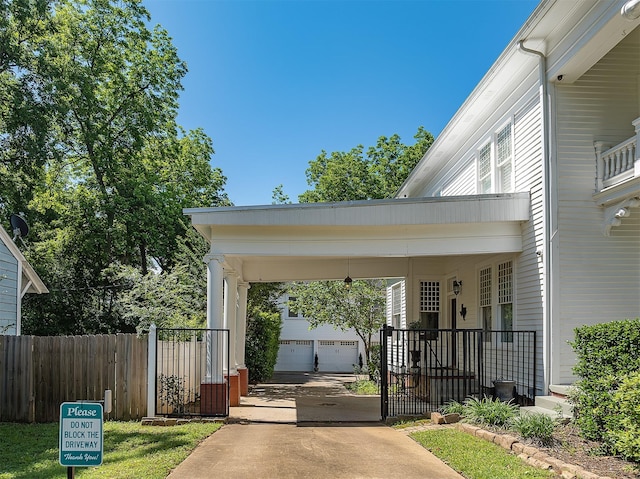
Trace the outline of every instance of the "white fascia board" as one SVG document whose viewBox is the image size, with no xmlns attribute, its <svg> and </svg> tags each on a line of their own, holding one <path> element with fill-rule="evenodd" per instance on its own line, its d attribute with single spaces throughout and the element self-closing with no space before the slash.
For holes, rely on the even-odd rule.
<svg viewBox="0 0 640 479">
<path fill-rule="evenodd" d="M 29 288 L 25 291 L 21 293 L 23 294 L 26 292 L 30 293 L 43 294 L 49 292 L 45 285 L 20 251 L 4 228 L 0 227 L 0 240 L 4 243 L 11 253 L 22 266 L 23 284 L 29 284 Z"/>
</svg>

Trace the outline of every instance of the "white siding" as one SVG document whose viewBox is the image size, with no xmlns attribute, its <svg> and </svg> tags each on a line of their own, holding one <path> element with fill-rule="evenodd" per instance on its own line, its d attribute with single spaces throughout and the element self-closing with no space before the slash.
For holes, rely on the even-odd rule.
<svg viewBox="0 0 640 479">
<path fill-rule="evenodd" d="M 476 194 L 476 167 L 474 159 L 471 158 L 467 166 L 464 167 L 460 174 L 442 188 L 441 196 L 468 195 L 472 195 Z"/>
<path fill-rule="evenodd" d="M 610 238 L 603 234 L 603 210 L 594 203 L 595 168 L 594 141 L 605 141 L 615 144 L 634 135 L 631 122 L 640 115 L 638 97 L 638 77 L 640 73 L 639 50 L 640 30 L 636 29 L 573 85 L 558 85 L 555 92 L 557 103 L 558 218 L 559 257 L 558 300 L 554 305 L 557 314 L 553 319 L 553 382 L 568 382 L 574 379 L 571 369 L 575 359 L 571 347 L 566 343 L 574 338 L 574 328 L 586 324 L 591 324 L 639 316 L 640 306 L 640 210 L 634 209 L 631 217 L 624 220 L 622 226 L 613 229 Z"/>
<path fill-rule="evenodd" d="M 17 290 L 18 280 L 17 276 L 18 270 L 18 264 L 16 259 L 11 253 L 3 242 L 0 240 L 0 335 L 5 334 L 16 334 L 17 312 Z"/>
</svg>

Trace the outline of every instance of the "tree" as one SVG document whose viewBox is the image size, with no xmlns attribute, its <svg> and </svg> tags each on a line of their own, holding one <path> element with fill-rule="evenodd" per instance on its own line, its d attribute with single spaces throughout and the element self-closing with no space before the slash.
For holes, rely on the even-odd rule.
<svg viewBox="0 0 640 479">
<path fill-rule="evenodd" d="M 420 126 L 415 136 L 416 142 L 412 145 L 404 145 L 397 133 L 389 137 L 381 136 L 375 146 L 369 147 L 365 153 L 362 144 L 346 152 L 333 152 L 329 155 L 324 149 L 315 160 L 309 162 L 309 167 L 306 172 L 308 184 L 313 187 L 299 196 L 299 202 L 328 202 L 391 198 L 401 186 L 409 174 L 434 141 L 433 136 Z"/>
<path fill-rule="evenodd" d="M 294 283 L 290 291 L 292 295 L 296 297 L 296 301 L 290 304 L 291 308 L 300 313 L 308 320 L 312 329 L 324 324 L 328 324 L 343 331 L 353 328 L 364 344 L 367 361 L 371 359 L 371 346 L 373 337 L 379 330 L 385 322 L 386 282 L 378 279 L 353 281 L 350 289 L 346 289 L 343 282 L 332 281 L 301 283 Z"/>
<path fill-rule="evenodd" d="M 392 198 L 412 170 L 424 155 L 434 140 L 433 136 L 420 126 L 415 136 L 416 142 L 412 145 L 404 145 L 397 134 L 387 137 L 380 137 L 375 146 L 369 147 L 364 154 L 364 148 L 361 144 L 347 152 L 333 152 L 329 155 L 324 151 L 314 160 L 306 171 L 308 184 L 314 188 L 299 196 L 300 202 L 327 202 Z M 294 307 L 308 319 L 312 328 L 326 323 L 343 330 L 353 327 L 364 343 L 368 363 L 371 362 L 371 339 L 385 322 L 385 281 L 373 279 L 353 282 L 348 292 L 342 282 L 330 281 L 306 283 L 295 283 L 291 294 L 297 297 Z"/>
<path fill-rule="evenodd" d="M 184 132 L 176 123 L 179 92 L 186 67 L 162 27 L 148 28 L 149 15 L 139 0 L 60 0 L 52 16 L 53 32 L 45 32 L 39 57 L 44 71 L 56 126 L 54 136 L 56 156 L 47 159 L 42 177 L 25 209 L 32 225 L 31 247 L 26 252 L 52 293 L 25 301 L 25 332 L 75 334 L 98 332 L 135 331 L 141 320 L 146 325 L 149 311 L 134 306 L 145 296 L 174 291 L 167 303 L 154 304 L 153 310 L 167 321 L 199 322 L 200 312 L 177 320 L 176 313 L 190 309 L 175 296 L 182 290 L 178 280 L 192 270 L 178 258 L 179 245 L 190 229 L 183 220 L 182 208 L 230 204 L 223 189 L 226 180 L 219 169 L 211 167 L 212 141 L 202 130 Z"/>
</svg>

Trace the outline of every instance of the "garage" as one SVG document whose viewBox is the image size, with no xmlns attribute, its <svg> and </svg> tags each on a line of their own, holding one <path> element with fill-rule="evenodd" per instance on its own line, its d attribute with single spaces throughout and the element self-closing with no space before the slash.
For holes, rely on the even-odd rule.
<svg viewBox="0 0 640 479">
<path fill-rule="evenodd" d="M 275 371 L 313 371 L 313 341 L 309 340 L 280 340 L 277 361 L 275 367 Z"/>
<path fill-rule="evenodd" d="M 318 346 L 319 371 L 324 372 L 337 372 L 352 373 L 354 364 L 358 364 L 358 341 L 332 340 L 320 340 Z"/>
</svg>

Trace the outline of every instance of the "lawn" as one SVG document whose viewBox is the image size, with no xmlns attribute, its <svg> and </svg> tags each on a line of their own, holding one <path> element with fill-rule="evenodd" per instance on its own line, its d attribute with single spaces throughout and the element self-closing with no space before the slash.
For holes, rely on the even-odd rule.
<svg viewBox="0 0 640 479">
<path fill-rule="evenodd" d="M 434 429 L 411 433 L 412 438 L 465 477 L 469 479 L 545 479 L 556 477 L 552 472 L 532 467 L 497 445 L 455 429 Z"/>
<path fill-rule="evenodd" d="M 168 427 L 141 426 L 139 422 L 127 422 L 105 421 L 104 426 L 104 457 L 102 467 L 76 468 L 76 477 L 84 479 L 102 478 L 117 479 L 163 479 L 203 440 L 221 427 L 220 423 L 207 422 Z M 66 468 L 58 463 L 58 423 L 30 424 L 0 423 L 0 479 L 63 479 L 67 477 Z"/>
</svg>

